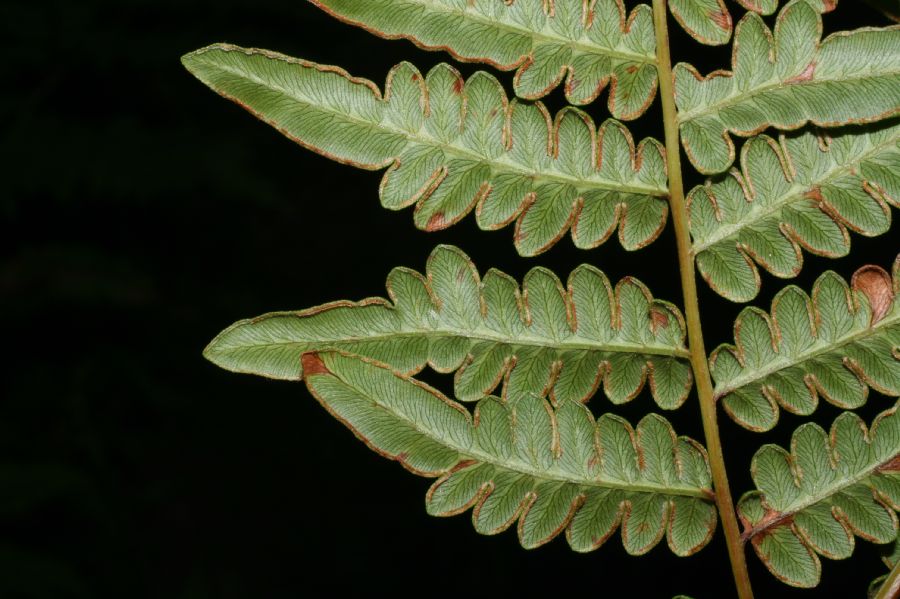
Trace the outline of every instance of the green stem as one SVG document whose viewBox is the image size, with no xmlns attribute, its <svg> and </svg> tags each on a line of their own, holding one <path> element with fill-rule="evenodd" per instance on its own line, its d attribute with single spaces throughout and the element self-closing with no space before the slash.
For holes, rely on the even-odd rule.
<svg viewBox="0 0 900 599">
<path fill-rule="evenodd" d="M 669 200 L 673 225 L 675 231 L 692 367 L 695 379 L 718 511 L 724 532 L 739 599 L 752 599 L 753 595 L 745 558 L 744 548 L 729 486 L 718 427 L 716 405 L 702 333 L 693 255 L 683 186 L 677 114 L 675 103 L 665 0 L 653 0 L 653 12 L 656 37 L 660 95 L 663 111 L 669 185 Z"/>
<path fill-rule="evenodd" d="M 898 560 L 887 577 L 882 584 L 875 599 L 896 599 L 900 594 L 900 560 Z"/>
</svg>

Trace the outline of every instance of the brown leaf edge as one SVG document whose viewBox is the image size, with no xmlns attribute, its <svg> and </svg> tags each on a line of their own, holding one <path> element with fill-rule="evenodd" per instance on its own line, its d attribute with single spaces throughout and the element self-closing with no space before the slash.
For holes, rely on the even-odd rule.
<svg viewBox="0 0 900 599">
<path fill-rule="evenodd" d="M 848 311 L 853 315 L 863 308 L 871 312 L 870 327 L 875 326 L 893 307 L 893 303 L 900 292 L 900 255 L 897 255 L 892 268 L 893 276 L 889 275 L 881 266 L 867 265 L 858 269 L 851 278 L 849 288 L 844 279 L 832 271 L 828 271 L 819 277 L 813 287 L 812 299 L 801 289 L 793 285 L 781 290 L 774 298 L 769 313 L 755 307 L 746 307 L 736 319 L 733 331 L 735 344 L 722 344 L 712 352 L 709 359 L 710 369 L 714 371 L 717 358 L 723 352 L 729 352 L 741 366 L 745 367 L 745 360 L 740 342 L 742 324 L 745 313 L 752 313 L 762 318 L 768 326 L 773 350 L 778 353 L 782 336 L 777 314 L 777 305 L 787 293 L 800 293 L 804 298 L 811 329 L 815 332 L 821 317 L 815 309 L 821 280 L 831 275 L 841 282 L 845 289 L 845 299 Z M 821 397 L 830 403 L 842 407 L 838 399 L 829 396 L 814 374 L 809 373 L 804 376 L 804 383 L 810 394 L 814 412 Z M 851 359 L 844 357 L 844 367 L 851 371 L 867 391 L 870 387 L 885 395 L 892 396 L 893 391 L 884 388 L 866 374 L 864 369 Z M 774 389 L 765 386 L 761 390 L 762 396 L 775 412 L 777 423 L 780 408 L 803 416 L 787 405 Z M 761 429 L 739 419 L 727 404 L 723 402 L 722 407 L 731 418 L 743 427 L 754 432 L 763 432 L 770 429 Z M 715 398 L 717 402 L 722 401 L 735 389 L 716 385 Z M 900 350 L 895 350 L 894 357 L 900 361 Z"/>
<path fill-rule="evenodd" d="M 377 447 L 347 420 L 337 415 L 327 402 L 309 383 L 309 378 L 321 376 L 335 376 L 327 368 L 321 356 L 324 352 L 352 358 L 389 371 L 396 377 L 415 385 L 464 415 L 473 426 L 478 427 L 478 414 L 477 407 L 474 416 L 462 405 L 448 398 L 436 389 L 403 373 L 392 370 L 390 366 L 375 360 L 339 351 L 305 352 L 300 359 L 306 368 L 307 389 L 329 414 L 349 429 L 357 438 L 378 455 L 397 462 L 411 473 L 428 478 L 437 478 L 426 493 L 426 506 L 441 486 L 455 473 L 482 463 L 464 457 L 448 470 L 422 471 L 409 466 L 405 452 L 393 454 Z M 534 543 L 526 543 L 523 537 L 524 523 L 537 498 L 535 490 L 526 492 L 509 520 L 494 529 L 482 532 L 488 535 L 500 534 L 518 521 L 517 534 L 523 547 L 533 549 L 544 545 L 564 532 L 571 544 L 571 520 L 583 506 L 586 498 L 585 493 L 579 492 L 573 497 L 566 516 L 560 524 Z M 668 545 L 679 556 L 692 556 L 707 545 L 714 535 L 717 525 L 717 516 L 715 509 L 706 535 L 692 547 L 678 550 L 672 539 L 676 505 L 670 498 L 663 506 L 663 518 L 659 533 L 644 546 L 634 551 L 633 555 L 644 555 L 666 536 Z M 647 414 L 635 429 L 621 417 L 611 416 L 625 427 L 640 463 L 644 464 L 640 433 L 644 420 L 656 419 L 663 420 L 676 448 L 678 441 L 685 441 L 702 454 L 704 461 L 709 461 L 705 448 L 692 439 L 676 435 L 670 424 L 659 416 Z M 447 517 L 461 514 L 471 508 L 473 523 L 477 520 L 479 511 L 496 487 L 492 479 L 484 483 L 465 504 L 451 511 L 440 513 L 430 512 L 433 516 Z M 616 517 L 602 538 L 593 539 L 594 544 L 585 551 L 595 551 L 622 526 L 623 541 L 631 509 L 631 500 L 621 497 Z M 545 400 L 544 405 L 550 416 L 554 439 L 558 439 L 559 434 L 554 410 Z M 706 489 L 706 500 L 713 503 L 714 495 L 711 489 Z M 595 450 L 599 452 L 599 438 L 595 437 Z M 676 451 L 676 465 L 680 470 L 681 464 Z"/>
<path fill-rule="evenodd" d="M 768 121 L 764 124 L 752 129 L 736 129 L 725 127 L 722 136 L 728 147 L 728 165 L 732 164 L 736 156 L 736 146 L 731 136 L 748 137 L 756 135 L 771 127 L 784 131 L 792 131 L 800 129 L 810 124 L 826 128 L 830 128 L 848 125 L 874 123 L 900 114 L 900 107 L 868 118 L 852 118 L 848 120 L 832 121 L 808 119 L 797 122 L 786 122 Z M 735 72 L 723 69 L 714 70 L 704 77 L 692 64 L 680 62 L 677 66 L 685 70 L 698 81 L 703 82 L 721 77 L 732 78 Z M 832 33 L 824 39 L 820 39 L 824 30 L 821 14 L 814 10 L 817 14 L 819 38 L 816 48 L 816 56 L 824 43 L 839 37 L 847 37 L 860 31 L 844 31 Z M 735 68 L 739 44 L 738 40 L 741 28 L 752 18 L 762 18 L 754 12 L 748 12 L 739 22 L 735 29 L 735 41 L 732 47 L 732 68 Z M 714 175 L 720 172 L 699 168 L 693 148 L 681 134 L 681 143 L 692 164 L 703 175 Z M 815 70 L 815 60 L 804 70 L 804 74 L 784 83 L 784 85 L 801 84 L 811 79 Z M 770 62 L 776 60 L 774 53 L 774 34 L 763 22 L 762 29 L 768 40 L 771 51 Z M 775 29 L 780 29 L 787 13 L 785 9 L 776 16 Z M 804 3 L 798 3 L 793 6 L 800 6 Z"/>
<path fill-rule="evenodd" d="M 510 63 L 501 63 L 483 55 L 461 53 L 447 45 L 434 45 L 425 43 L 414 35 L 405 33 L 389 34 L 362 22 L 345 16 L 328 6 L 328 0 L 308 0 L 313 4 L 337 20 L 360 28 L 378 37 L 390 40 L 404 39 L 411 42 L 419 48 L 430 51 L 444 51 L 460 62 L 485 64 L 502 71 L 517 71 L 513 81 L 518 82 L 523 72 L 534 64 L 533 51 L 518 57 Z M 611 87 L 607 106 L 611 114 L 622 120 L 633 120 L 642 115 L 653 102 L 658 88 L 658 81 L 654 85 L 643 103 L 633 112 L 617 114 L 614 100 L 616 88 L 619 84 L 618 77 L 614 72 L 598 82 L 594 90 L 587 94 L 573 97 L 579 81 L 573 65 L 569 64 L 561 67 L 557 75 L 547 87 L 534 94 L 520 96 L 525 99 L 534 100 L 547 95 L 565 79 L 564 90 L 567 101 L 575 105 L 586 105 L 595 101 L 607 86 Z M 643 4 L 636 6 L 629 15 L 622 0 L 615 0 L 620 16 L 619 27 L 623 34 L 629 33 L 640 12 L 646 11 L 649 18 L 650 8 Z M 586 23 L 585 28 L 591 27 L 595 14 L 591 8 L 592 2 L 582 1 L 583 12 L 582 23 Z M 544 9 L 548 16 L 553 17 L 553 0 L 543 0 Z M 517 0 L 503 0 L 509 5 Z"/>
<path fill-rule="evenodd" d="M 742 539 L 745 543 L 749 541 L 762 562 L 776 578 L 791 586 L 802 586 L 772 569 L 769 558 L 761 550 L 762 541 L 777 529 L 788 527 L 791 533 L 802 545 L 815 565 L 820 579 L 821 565 L 818 554 L 830 559 L 837 559 L 822 548 L 816 548 L 793 521 L 797 512 L 779 512 L 766 505 L 765 496 L 758 490 L 745 492 L 737 504 L 738 517 L 744 529 Z M 832 516 L 848 536 L 852 545 L 856 536 L 871 542 L 876 541 L 850 524 L 847 516 L 838 507 L 832 507 Z M 900 407 L 900 402 L 893 407 L 879 414 L 868 428 L 862 419 L 857 420 L 867 441 L 877 434 L 878 425 L 884 419 L 895 414 Z M 896 523 L 900 505 L 895 505 L 882 493 L 872 487 L 873 500 L 890 513 Z M 754 522 L 741 508 L 744 501 L 759 500 L 766 512 L 760 520 Z M 879 472 L 900 472 L 900 452 L 874 470 L 873 474 Z M 840 459 L 836 449 L 836 430 L 833 425 L 828 437 L 830 455 L 835 462 Z M 790 453 L 777 446 L 792 465 L 796 458 L 792 440 L 792 452 Z M 804 475 L 797 469 L 794 476 L 799 480 Z"/>
</svg>

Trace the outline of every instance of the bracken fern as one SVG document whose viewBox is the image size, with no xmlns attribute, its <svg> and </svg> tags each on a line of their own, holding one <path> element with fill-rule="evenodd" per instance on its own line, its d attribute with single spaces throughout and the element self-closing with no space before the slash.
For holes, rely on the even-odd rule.
<svg viewBox="0 0 900 599">
<path fill-rule="evenodd" d="M 852 411 L 864 405 L 870 391 L 900 397 L 900 261 L 860 267 L 849 282 L 832 272 L 823 273 L 809 292 L 792 285 L 777 293 L 769 311 L 746 306 L 734 322 L 734 342 L 705 353 L 695 273 L 721 296 L 738 303 L 755 299 L 762 285 L 759 268 L 786 280 L 801 273 L 804 252 L 832 258 L 849 254 L 851 235 L 885 235 L 900 197 L 900 27 L 880 26 L 823 36 L 822 15 L 838 8 L 834 0 L 656 0 L 627 9 L 619 0 L 310 0 L 331 15 L 383 37 L 408 39 L 422 48 L 448 51 L 454 58 L 512 72 L 513 100 L 493 74 L 478 72 L 467 79 L 444 63 L 424 73 L 405 61 L 389 71 L 383 88 L 336 68 L 261 50 L 218 43 L 184 56 L 183 63 L 198 79 L 308 149 L 357 168 L 385 171 L 377 196 L 391 211 L 413 206 L 413 222 L 424 231 L 444 230 L 473 212 L 479 228 L 490 231 L 514 223 L 513 242 L 521 256 L 540 255 L 569 233 L 576 248 L 595 249 L 615 233 L 624 249 L 637 251 L 656 240 L 670 219 L 675 233 L 683 292 L 682 308 L 654 297 L 644 284 L 629 276 L 614 284 L 593 265 L 576 267 L 565 282 L 547 268 L 534 267 L 520 283 L 494 268 L 481 275 L 467 255 L 453 246 L 437 246 L 422 273 L 398 267 L 387 276 L 387 297 L 268 314 L 235 323 L 210 342 L 205 357 L 227 370 L 303 382 L 322 406 L 376 452 L 434 481 L 425 498 L 428 513 L 447 517 L 471 509 L 475 530 L 491 535 L 516 524 L 521 545 L 532 549 L 563 533 L 575 552 L 596 550 L 618 530 L 628 554 L 643 555 L 662 540 L 680 557 L 703 549 L 721 523 L 739 597 L 753 596 L 744 556 L 748 544 L 776 578 L 796 587 L 817 586 L 823 557 L 841 559 L 851 556 L 857 537 L 884 545 L 891 573 L 871 583 L 870 595 L 891 598 L 900 590 L 897 537 L 900 502 L 900 425 L 894 405 L 868 423 Z M 759 433 L 776 427 L 781 410 L 811 416 L 821 399 L 845 410 L 826 430 L 812 421 L 795 429 L 789 449 L 763 444 L 749 466 L 757 488 L 732 501 L 717 423 L 719 409 L 741 426 Z M 601 392 L 614 406 L 634 400 L 646 386 L 660 410 L 678 410 L 695 387 L 706 442 L 677 435 L 665 417 L 648 413 L 635 426 L 611 412 L 594 417 L 586 403 Z M 671 65 L 667 27 L 675 22 L 702 45 L 733 44 L 731 68 L 703 75 L 690 64 Z M 574 105 L 552 115 L 539 99 L 561 85 L 567 102 L 584 107 L 605 93 L 610 119 L 598 124 Z M 650 138 L 636 144 L 625 123 L 644 114 L 659 97 L 665 144 Z M 453 375 L 454 400 L 415 378 L 426 366 Z M 680 151 L 706 180 L 685 195 Z M 870 4 L 895 21 L 899 11 L 894 0 L 871 0 Z"/>
</svg>

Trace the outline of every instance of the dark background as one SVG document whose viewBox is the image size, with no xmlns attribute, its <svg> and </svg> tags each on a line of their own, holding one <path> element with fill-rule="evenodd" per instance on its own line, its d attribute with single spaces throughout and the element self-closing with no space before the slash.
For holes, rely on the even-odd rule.
<svg viewBox="0 0 900 599">
<path fill-rule="evenodd" d="M 733 586 L 721 533 L 694 558 L 676 559 L 663 543 L 641 559 L 625 556 L 618 534 L 594 554 L 576 555 L 559 539 L 533 552 L 521 549 L 512 530 L 491 538 L 475 534 L 467 516 L 436 520 L 424 514 L 423 495 L 429 484 L 369 451 L 313 401 L 301 385 L 229 374 L 202 360 L 201 349 L 217 332 L 240 317 L 384 294 L 384 277 L 395 264 L 421 269 L 434 244 L 452 242 L 471 254 L 482 270 L 495 265 L 520 278 L 532 265 L 547 265 L 563 276 L 583 260 L 601 266 L 613 280 L 636 274 L 660 297 L 680 302 L 671 228 L 646 251 L 630 256 L 613 241 L 590 253 L 576 251 L 568 238 L 535 260 L 519 259 L 511 243 L 511 229 L 482 234 L 471 216 L 447 231 L 427 235 L 413 228 L 410 211 L 387 212 L 377 205 L 379 174 L 336 165 L 294 145 L 211 92 L 180 67 L 179 55 L 218 40 L 265 48 L 346 68 L 381 85 L 391 65 L 408 58 L 424 70 L 447 56 L 415 49 L 408 41 L 387 42 L 335 21 L 302 0 L 260 2 L 147 0 L 73 2 L 60 0 L 0 7 L 4 79 L 0 101 L 3 177 L 0 195 L 0 292 L 4 307 L 5 374 L 0 381 L 0 597 L 297 597 L 344 593 L 377 595 L 408 590 L 425 595 L 528 596 L 542 589 L 603 595 L 616 578 L 630 588 L 610 596 L 668 597 L 685 592 L 699 599 L 731 596 Z M 819 590 L 793 592 L 769 575 L 752 553 L 748 557 L 758 597 L 857 597 L 884 568 L 873 545 L 860 541 L 853 560 L 825 562 Z M 748 460 L 763 441 L 785 444 L 802 419 L 785 415 L 774 433 L 760 437 L 721 419 L 734 494 L 749 489 Z M 876 241 L 853 236 L 854 257 L 835 261 L 807 257 L 800 283 L 805 289 L 827 267 L 846 275 L 869 261 L 888 267 L 898 249 L 895 230 Z M 731 339 L 731 324 L 739 309 L 700 286 L 708 347 Z M 728 49 L 709 50 L 674 32 L 675 58 L 695 62 L 703 72 L 728 65 Z M 830 30 L 884 23 L 884 19 L 848 0 L 825 23 Z M 670 416 L 679 433 L 703 439 L 695 400 Z M 655 405 L 646 392 L 619 412 L 634 422 Z M 638 136 L 658 134 L 659 104 L 631 128 Z M 868 420 L 893 402 L 875 393 L 861 413 Z M 759 305 L 765 307 L 781 284 L 766 275 Z M 839 411 L 824 403 L 815 418 L 828 424 Z M 605 95 L 588 109 L 598 121 L 605 118 Z M 558 90 L 547 101 L 556 110 L 563 104 Z M 447 378 L 424 375 L 446 389 Z M 599 397 L 594 412 L 611 408 Z"/>
</svg>

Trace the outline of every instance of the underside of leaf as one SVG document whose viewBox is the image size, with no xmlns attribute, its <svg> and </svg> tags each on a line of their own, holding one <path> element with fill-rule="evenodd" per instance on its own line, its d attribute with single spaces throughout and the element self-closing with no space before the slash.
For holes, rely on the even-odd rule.
<svg viewBox="0 0 900 599">
<path fill-rule="evenodd" d="M 733 301 L 744 302 L 753 299 L 761 289 L 757 264 L 777 277 L 790 278 L 798 276 L 803 264 L 801 248 L 820 256 L 841 257 L 850 251 L 850 231 L 871 237 L 886 233 L 892 224 L 890 206 L 900 208 L 900 123 L 892 121 L 886 124 L 844 127 L 829 133 L 810 131 L 780 137 L 778 141 L 766 136 L 753 137 L 744 145 L 741 154 L 741 168 L 693 189 L 688 198 L 693 249 L 700 273 L 716 292 Z"/>
<path fill-rule="evenodd" d="M 720 45 L 725 44 L 731 39 L 732 25 L 732 19 L 730 14 L 722 0 L 669 0 L 668 5 L 671 13 L 682 27 L 695 39 L 701 43 L 709 45 Z"/>
<path fill-rule="evenodd" d="M 896 510 L 900 509 L 900 418 L 895 407 L 877 416 L 869 430 L 857 415 L 847 411 L 836 419 L 829 434 L 816 424 L 804 424 L 793 433 L 790 453 L 775 445 L 766 445 L 753 457 L 752 474 L 758 490 L 747 494 L 739 501 L 738 510 L 745 527 L 744 537 L 750 540 L 757 554 L 773 574 L 787 584 L 807 588 L 816 586 L 820 580 L 821 566 L 819 555 L 832 559 L 845 559 L 853 553 L 856 536 L 877 543 L 890 543 L 896 538 L 898 527 Z"/>
<path fill-rule="evenodd" d="M 850 287 L 834 272 L 827 272 L 816 281 L 811 298 L 795 286 L 786 287 L 773 299 L 771 315 L 755 308 L 745 308 L 735 323 L 735 345 L 722 345 L 711 354 L 710 368 L 715 384 L 715 394 L 727 413 L 742 426 L 755 431 L 770 430 L 777 422 L 781 408 L 800 415 L 809 415 L 816 409 L 820 397 L 841 408 L 856 409 L 867 401 L 869 386 L 888 396 L 900 396 L 900 291 L 900 260 L 899 256 L 893 266 L 893 278 L 878 266 L 867 266 L 857 271 Z"/>
<path fill-rule="evenodd" d="M 834 34 L 821 42 L 822 19 L 814 4 L 801 0 L 793 0 L 779 13 L 773 34 L 757 13 L 747 13 L 736 28 L 731 71 L 717 71 L 704 78 L 691 65 L 679 64 L 674 70 L 681 139 L 686 153 L 695 167 L 705 175 L 724 172 L 735 159 L 735 146 L 730 134 L 751 136 L 770 126 L 785 130 L 796 129 L 808 123 L 827 127 L 873 122 L 900 114 L 900 29 L 894 27 L 881 29 L 870 28 Z"/>
<path fill-rule="evenodd" d="M 683 318 L 675 306 L 653 298 L 641 282 L 628 277 L 613 287 L 603 273 L 585 264 L 571 273 L 566 288 L 552 272 L 536 267 L 525 276 L 522 289 L 511 277 L 493 269 L 482 279 L 465 253 L 451 246 L 438 246 L 429 258 L 425 276 L 407 268 L 395 268 L 387 278 L 389 300 L 374 297 L 358 303 L 337 302 L 303 311 L 274 313 L 236 323 L 214 339 L 203 354 L 223 369 L 294 381 L 303 377 L 301 354 L 334 348 L 382 361 L 398 371 L 413 374 L 428 364 L 440 372 L 455 372 L 455 394 L 464 401 L 480 400 L 503 382 L 503 398 L 549 394 L 554 403 L 587 401 L 601 384 L 607 396 L 616 404 L 634 399 L 648 380 L 654 400 L 664 409 L 675 409 L 683 403 L 692 385 Z"/>
<path fill-rule="evenodd" d="M 597 129 L 587 114 L 570 107 L 552 119 L 541 103 L 508 102 L 500 83 L 487 73 L 477 73 L 465 82 L 452 66 L 440 64 L 423 77 L 414 66 L 401 62 L 388 76 L 384 98 L 372 82 L 352 77 L 340 69 L 302 61 L 266 51 L 217 44 L 185 56 L 182 61 L 193 74 L 223 96 L 233 100 L 298 143 L 332 159 L 366 169 L 389 168 L 380 186 L 381 205 L 395 211 L 415 204 L 415 226 L 431 231 L 450 227 L 474 209 L 481 229 L 494 230 L 515 221 L 515 244 L 520 254 L 532 256 L 548 249 L 570 230 L 578 248 L 595 248 L 616 232 L 625 249 L 639 249 L 654 240 L 665 226 L 668 207 L 664 151 L 658 141 L 646 140 L 635 149 L 632 137 L 623 124 L 609 120 Z"/>
<path fill-rule="evenodd" d="M 666 419 L 650 414 L 634 428 L 617 416 L 605 415 L 596 421 L 584 405 L 566 401 L 555 408 L 536 395 L 525 395 L 512 402 L 488 396 L 477 404 L 472 417 L 464 407 L 427 386 L 368 359 L 341 353 L 326 352 L 303 354 L 306 386 L 321 404 L 373 450 L 422 476 L 439 477 L 427 493 L 426 506 L 431 515 L 450 516 L 472 508 L 473 525 L 482 534 L 497 534 L 517 522 L 518 539 L 525 548 L 539 547 L 564 531 L 573 550 L 590 551 L 602 545 L 621 525 L 624 548 L 632 555 L 645 554 L 665 536 L 671 550 L 679 555 L 691 555 L 707 544 L 715 529 L 716 515 L 706 454 L 701 446 L 687 437 L 677 437 Z"/>
<path fill-rule="evenodd" d="M 766 15 L 772 14 L 778 8 L 778 0 L 734 0 L 737 2 L 747 10 Z M 813 0 L 816 1 L 830 1 L 836 4 L 837 0 Z"/>
<path fill-rule="evenodd" d="M 377 35 L 391 39 L 404 38 L 425 49 L 449 51 L 458 60 L 487 63 L 501 70 L 516 70 L 514 85 L 516 94 L 526 100 L 543 97 L 563 82 L 566 98 L 571 104 L 581 105 L 593 102 L 609 84 L 608 108 L 617 119 L 629 120 L 640 116 L 652 102 L 657 88 L 654 31 L 649 7 L 640 3 L 628 17 L 621 0 L 571 1 L 565 0 L 310 0 L 339 19 L 364 28 Z"/>
</svg>

